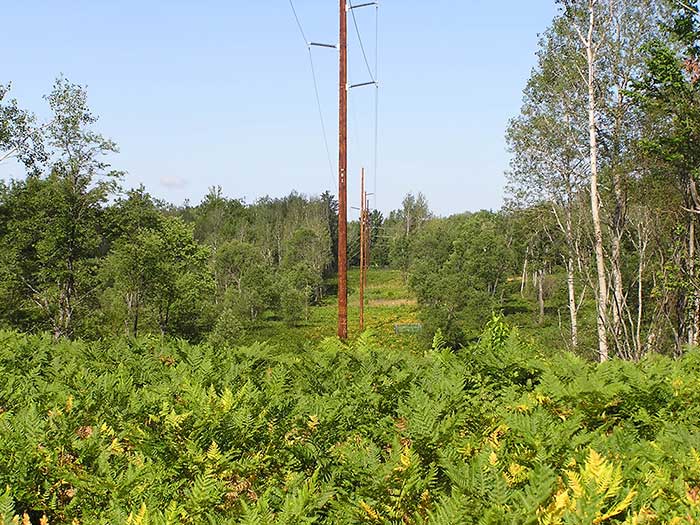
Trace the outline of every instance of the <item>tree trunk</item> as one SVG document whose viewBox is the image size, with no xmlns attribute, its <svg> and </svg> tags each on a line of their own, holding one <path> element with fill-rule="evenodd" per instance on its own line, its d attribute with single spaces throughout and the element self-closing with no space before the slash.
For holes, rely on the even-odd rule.
<svg viewBox="0 0 700 525">
<path fill-rule="evenodd" d="M 567 180 L 567 199 L 565 205 L 565 220 L 564 233 L 566 238 L 569 254 L 566 262 L 567 276 L 568 306 L 570 317 L 571 347 L 575 351 L 578 347 L 578 318 L 577 320 L 578 307 L 576 299 L 575 280 L 576 263 L 574 256 L 578 256 L 578 251 L 574 234 L 573 222 L 571 204 L 573 197 L 573 192 L 570 184 Z"/>
<path fill-rule="evenodd" d="M 138 335 L 139 315 L 139 310 L 138 297 L 136 302 L 134 315 L 133 326 L 133 336 L 135 339 Z"/>
<path fill-rule="evenodd" d="M 538 294 L 539 316 L 538 322 L 541 326 L 544 322 L 545 309 L 544 292 L 544 281 L 545 273 L 543 269 L 538 271 L 538 285 Z"/>
<path fill-rule="evenodd" d="M 610 259 L 613 284 L 612 289 L 612 328 L 614 339 L 619 344 L 624 345 L 622 338 L 623 333 L 622 324 L 624 321 L 625 301 L 623 289 L 623 282 L 621 268 L 621 246 L 623 231 L 618 218 L 616 217 L 612 242 L 612 251 Z M 616 211 L 616 216 L 620 213 L 621 212 Z"/>
<path fill-rule="evenodd" d="M 690 318 L 687 329 L 687 344 L 693 346 L 697 345 L 697 330 L 700 305 L 697 292 L 694 290 L 690 294 Z M 692 214 L 689 221 L 688 236 L 688 268 L 689 280 L 691 284 L 691 288 L 694 288 L 695 280 L 695 253 L 696 249 L 695 234 L 695 218 Z"/>
<path fill-rule="evenodd" d="M 525 296 L 524 295 L 524 291 L 527 284 L 527 270 L 528 262 L 527 255 L 524 261 L 521 280 L 520 293 L 521 297 Z"/>
<path fill-rule="evenodd" d="M 568 305 L 570 317 L 571 333 L 571 345 L 574 350 L 578 348 L 578 333 L 577 310 L 575 283 L 575 263 L 573 257 L 569 257 L 567 264 L 567 277 L 568 299 Z"/>
<path fill-rule="evenodd" d="M 599 351 L 599 361 L 606 361 L 609 356 L 607 333 L 607 325 L 608 293 L 602 230 L 600 214 L 600 199 L 598 189 L 598 153 L 597 121 L 596 117 L 597 107 L 595 88 L 596 74 L 596 53 L 594 46 L 593 36 L 595 24 L 594 0 L 589 0 L 589 24 L 587 37 L 584 41 L 588 68 L 588 108 L 590 152 L 590 189 L 591 209 L 594 231 L 594 244 L 596 260 L 597 280 L 597 292 L 596 296 L 597 310 L 597 327 Z"/>
<path fill-rule="evenodd" d="M 641 336 L 641 329 L 643 317 L 643 280 L 645 260 L 645 252 L 646 246 L 640 238 L 639 260 L 638 269 L 638 298 L 636 336 L 636 354 L 637 358 L 641 357 L 644 349 L 643 348 Z"/>
</svg>

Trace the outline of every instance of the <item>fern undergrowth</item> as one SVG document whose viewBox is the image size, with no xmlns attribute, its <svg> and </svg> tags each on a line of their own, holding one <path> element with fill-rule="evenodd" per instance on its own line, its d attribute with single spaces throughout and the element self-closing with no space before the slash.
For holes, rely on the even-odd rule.
<svg viewBox="0 0 700 525">
<path fill-rule="evenodd" d="M 454 352 L 439 337 L 424 355 L 377 348 L 370 334 L 347 346 L 331 339 L 300 352 L 261 344 L 231 350 L 149 338 L 98 343 L 53 342 L 47 337 L 0 332 L 0 487 L 7 487 L 0 499 L 0 522 L 159 525 L 182 523 L 307 524 L 315 523 L 436 524 L 485 524 L 696 523 L 700 521 L 700 353 L 690 351 L 681 361 L 653 355 L 638 363 L 613 361 L 598 366 L 568 354 L 546 358 L 500 321 L 494 319 L 478 344 Z"/>
</svg>

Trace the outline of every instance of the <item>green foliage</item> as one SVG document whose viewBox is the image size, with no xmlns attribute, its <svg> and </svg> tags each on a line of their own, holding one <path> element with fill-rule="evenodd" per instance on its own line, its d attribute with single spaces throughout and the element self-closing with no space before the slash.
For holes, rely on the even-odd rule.
<svg viewBox="0 0 700 525">
<path fill-rule="evenodd" d="M 91 129 L 97 120 L 88 107 L 86 90 L 59 76 L 47 98 L 52 117 L 45 127 L 43 138 L 48 146 L 48 173 L 45 178 L 31 177 L 24 181 L 11 183 L 2 194 L 3 220 L 2 236 L 6 249 L 3 258 L 9 275 L 3 280 L 2 293 L 11 296 L 20 306 L 12 313 L 19 322 L 51 328 L 55 337 L 71 336 L 83 314 L 95 305 L 95 298 L 97 258 L 101 247 L 100 225 L 102 206 L 117 187 L 115 181 L 121 174 L 112 170 L 103 156 L 118 151 L 114 143 Z"/>
<path fill-rule="evenodd" d="M 226 308 L 222 312 L 219 316 L 214 326 L 207 339 L 211 344 L 217 347 L 222 347 L 233 346 L 241 341 L 246 333 L 246 328 L 239 315 L 236 311 Z"/>
<path fill-rule="evenodd" d="M 194 345 L 146 338 L 97 343 L 53 343 L 49 337 L 0 332 L 0 483 L 9 488 L 0 499 L 0 512 L 6 521 L 13 514 L 46 515 L 51 523 L 218 523 L 661 523 L 700 518 L 700 420 L 699 355 L 694 351 L 677 361 L 657 356 L 635 363 L 613 361 L 597 366 L 569 354 L 547 359 L 498 318 L 493 318 L 479 342 L 455 353 L 438 334 L 432 350 L 420 355 L 403 351 L 379 350 L 369 333 L 350 346 L 329 338 L 314 348 L 292 350 L 259 344 L 248 347 Z"/>
<path fill-rule="evenodd" d="M 435 222 L 426 226 L 415 238 L 412 245 L 413 256 L 409 283 L 416 293 L 421 309 L 421 317 L 427 327 L 426 334 L 431 337 L 437 329 L 441 329 L 445 338 L 453 344 L 461 344 L 475 339 L 493 311 L 501 307 L 503 286 L 512 268 L 513 255 L 502 232 L 505 222 L 504 217 L 488 212 L 481 212 Z"/>
<path fill-rule="evenodd" d="M 14 503 L 10 491 L 9 486 L 5 491 L 0 497 L 0 523 L 3 525 L 9 525 L 14 514 Z"/>
<path fill-rule="evenodd" d="M 46 161 L 46 153 L 44 147 L 44 141 L 39 128 L 35 122 L 35 117 L 27 111 L 20 108 L 18 102 L 8 96 L 12 86 L 0 84 L 0 163 L 11 158 L 16 158 L 25 165 L 30 172 L 36 173 L 42 163 Z"/>
<path fill-rule="evenodd" d="M 103 261 L 102 282 L 106 290 L 104 309 L 105 313 L 112 316 L 112 322 L 125 326 L 127 334 L 138 335 L 139 323 L 165 334 L 173 333 L 193 339 L 198 339 L 207 320 L 207 296 L 213 292 L 214 283 L 207 269 L 208 250 L 194 241 L 192 228 L 180 219 L 165 217 L 158 217 L 156 228 L 142 228 L 136 231 L 132 238 L 124 237 L 117 241 L 112 251 Z"/>
</svg>

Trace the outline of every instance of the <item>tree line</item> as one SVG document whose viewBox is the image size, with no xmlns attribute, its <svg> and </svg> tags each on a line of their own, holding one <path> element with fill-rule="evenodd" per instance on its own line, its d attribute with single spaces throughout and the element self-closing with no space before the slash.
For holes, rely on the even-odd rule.
<svg viewBox="0 0 700 525">
<path fill-rule="evenodd" d="M 505 136 L 513 159 L 507 175 L 506 204 L 499 213 L 485 212 L 430 219 L 406 239 L 404 264 L 410 284 L 417 294 L 428 336 L 438 329 L 453 343 L 464 343 L 477 336 L 492 311 L 518 312 L 520 295 L 537 314 L 526 323 L 543 326 L 555 316 L 560 334 L 558 346 L 590 355 L 602 360 L 614 356 L 635 360 L 650 352 L 682 353 L 687 346 L 697 346 L 700 338 L 700 272 L 696 234 L 700 200 L 697 186 L 700 175 L 700 18 L 697 1 L 659 0 L 560 0 L 558 13 L 539 41 L 536 64 L 525 87 L 520 113 L 510 122 Z M 562 298 L 566 308 L 550 308 Z"/>
<path fill-rule="evenodd" d="M 635 359 L 650 351 L 672 348 L 677 354 L 687 345 L 697 345 L 700 334 L 700 302 L 695 230 L 700 201 L 697 193 L 700 86 L 698 5 L 695 1 L 562 0 L 560 11 L 540 40 L 538 62 L 525 88 L 521 113 L 510 123 L 507 138 L 514 157 L 508 179 L 512 208 L 532 214 L 532 234 L 551 240 L 543 253 L 537 244 L 528 251 L 526 261 L 543 272 L 560 265 L 566 271 L 571 348 L 579 344 L 579 309 L 586 293 L 595 299 L 598 358 L 603 361 L 612 355 Z"/>
<path fill-rule="evenodd" d="M 45 99 L 52 113 L 48 122 L 40 122 L 10 96 L 10 85 L 0 86 L 0 162 L 12 159 L 26 167 L 26 178 L 0 182 L 0 324 L 24 331 L 49 331 L 57 338 L 97 338 L 120 334 L 131 336 L 153 332 L 195 341 L 234 342 L 264 317 L 282 319 L 291 324 L 304 321 L 311 306 L 320 303 L 333 287 L 332 277 L 337 270 L 337 200 L 328 191 L 316 197 L 294 193 L 282 198 L 264 197 L 250 204 L 224 195 L 221 188 L 212 188 L 199 205 L 173 205 L 153 198 L 144 187 L 124 190 L 121 186 L 124 173 L 112 168 L 109 162 L 118 151 L 117 145 L 96 131 L 97 118 L 89 108 L 86 89 L 60 76 Z M 405 257 L 405 242 L 392 240 L 395 232 L 409 233 L 428 212 L 424 197 L 407 196 L 405 211 L 394 212 L 387 220 L 376 210 L 371 215 L 375 265 L 387 265 Z M 359 223 L 350 223 L 349 264 L 359 264 Z"/>
<path fill-rule="evenodd" d="M 565 289 L 567 313 L 556 311 L 565 349 L 587 352 L 582 346 L 595 344 L 599 361 L 614 356 L 635 360 L 650 352 L 682 353 L 687 346 L 697 346 L 700 338 L 700 281 L 697 232 L 700 198 L 697 185 L 700 174 L 700 18 L 697 1 L 659 0 L 559 0 L 559 11 L 538 42 L 537 61 L 524 90 L 521 111 L 510 123 L 505 136 L 513 159 L 507 175 L 506 204 L 499 214 L 483 213 L 435 221 L 415 241 L 411 276 L 426 320 L 456 340 L 469 339 L 477 326 L 470 318 L 483 322 L 490 309 L 511 309 L 514 277 L 518 275 L 521 294 L 533 283 L 537 324 L 545 323 L 547 299 Z"/>
<path fill-rule="evenodd" d="M 493 312 L 500 312 L 539 330 L 554 325 L 558 338 L 550 344 L 606 360 L 612 355 L 634 360 L 651 351 L 677 355 L 700 339 L 700 272 L 696 234 L 700 202 L 697 183 L 700 172 L 700 26 L 697 1 L 657 0 L 560 0 L 558 13 L 540 38 L 536 64 L 524 90 L 521 111 L 511 121 L 505 134 L 513 158 L 507 176 L 506 205 L 498 212 L 484 211 L 437 218 L 422 193 L 406 195 L 401 207 L 385 216 L 375 209 L 370 216 L 371 265 L 399 269 L 417 297 L 427 337 L 439 333 L 451 344 L 464 344 L 477 337 Z M 114 334 L 160 333 L 195 340 L 234 341 L 265 318 L 303 322 L 311 307 L 332 293 L 337 265 L 337 203 L 332 194 L 264 198 L 248 204 L 213 188 L 200 204 L 175 206 L 152 198 L 144 188 L 120 190 L 122 174 L 108 165 L 117 145 L 95 131 L 97 119 L 89 109 L 85 89 L 60 77 L 46 99 L 53 117 L 42 124 L 10 97 L 10 86 L 0 86 L 0 162 L 12 158 L 26 167 L 26 178 L 0 184 L 0 323 L 26 331 L 49 330 L 57 337 L 101 337 Z M 359 264 L 359 223 L 349 224 L 349 264 Z"/>
</svg>

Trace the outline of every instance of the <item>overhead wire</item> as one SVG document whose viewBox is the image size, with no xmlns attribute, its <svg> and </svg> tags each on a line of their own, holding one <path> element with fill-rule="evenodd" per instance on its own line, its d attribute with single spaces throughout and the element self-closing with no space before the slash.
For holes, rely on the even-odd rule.
<svg viewBox="0 0 700 525">
<path fill-rule="evenodd" d="M 306 46 L 307 44 L 308 47 L 309 41 L 306 36 L 294 5 L 293 0 L 289 0 L 289 3 L 296 21 L 296 23 L 303 39 Z"/>
<path fill-rule="evenodd" d="M 372 82 L 376 82 L 369 63 L 361 35 L 359 27 L 352 3 L 348 6 L 352 16 L 353 22 L 361 50 L 368 73 Z"/>
<path fill-rule="evenodd" d="M 329 175 L 332 189 L 335 185 L 335 181 L 334 179 L 335 171 L 330 150 L 325 123 L 323 116 L 322 106 L 319 92 L 318 83 L 313 60 L 312 50 L 309 45 L 308 50 L 309 60 L 312 73 L 315 94 L 322 131 L 324 144 L 327 156 L 329 168 Z"/>
<path fill-rule="evenodd" d="M 375 109 L 374 132 L 374 145 L 373 194 L 374 208 L 377 209 L 377 183 L 378 161 L 378 144 L 379 122 L 379 84 L 378 82 L 379 76 L 379 5 L 378 2 L 375 9 L 375 76 L 376 80 L 375 87 Z"/>
<path fill-rule="evenodd" d="M 374 130 L 373 173 L 373 184 L 374 188 L 373 195 L 374 207 L 377 208 L 377 181 L 378 163 L 379 105 L 379 85 L 378 81 L 379 43 L 379 3 L 377 2 L 375 6 L 375 42 L 374 71 L 372 71 L 368 58 L 355 12 L 351 2 L 349 7 L 358 41 L 369 77 L 375 86 L 374 115 Z"/>
<path fill-rule="evenodd" d="M 292 0 L 288 0 L 298 28 L 308 52 L 311 73 L 313 81 L 314 91 L 318 111 L 326 154 L 329 167 L 329 173 L 331 188 L 335 186 L 335 171 L 330 150 L 325 122 L 318 84 L 318 81 L 310 42 L 307 38 L 296 9 Z"/>
<path fill-rule="evenodd" d="M 378 155 L 379 116 L 379 86 L 378 82 L 379 42 L 379 4 L 377 1 L 375 9 L 375 42 L 374 71 L 372 71 L 361 33 L 358 21 L 351 2 L 348 7 L 352 17 L 353 24 L 366 68 L 372 82 L 375 86 L 374 114 L 373 161 L 373 179 L 374 193 L 373 197 L 375 210 L 377 206 Z M 299 32 L 307 48 L 317 107 L 329 169 L 331 186 L 335 185 L 335 171 L 329 145 L 327 130 L 323 113 L 317 74 L 310 42 L 307 37 L 295 6 L 293 0 L 288 0 Z M 353 114 L 354 119 L 357 120 L 357 115 Z"/>
</svg>

